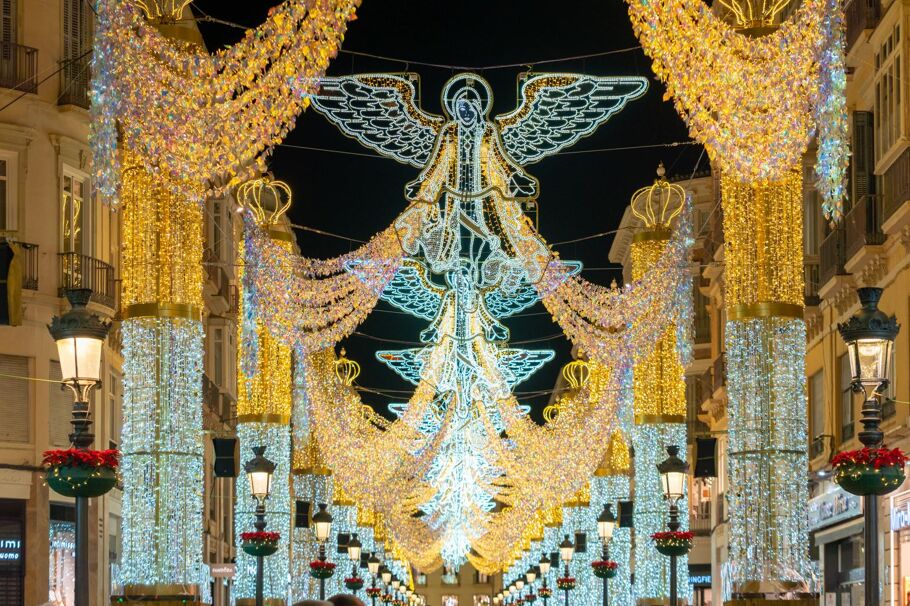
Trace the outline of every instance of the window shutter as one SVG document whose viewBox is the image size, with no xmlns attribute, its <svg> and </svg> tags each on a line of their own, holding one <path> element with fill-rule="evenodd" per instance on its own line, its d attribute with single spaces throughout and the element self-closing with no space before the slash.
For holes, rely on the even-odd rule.
<svg viewBox="0 0 910 606">
<path fill-rule="evenodd" d="M 0 355 L 0 417 L 4 420 L 0 425 L 0 442 L 29 442 L 30 435 L 29 392 L 29 381 L 25 379 L 12 377 L 29 377 L 29 359 L 21 356 Z"/>
<path fill-rule="evenodd" d="M 873 112 L 858 111 L 853 113 L 852 168 L 853 203 L 859 201 L 863 196 L 875 193 L 874 163 L 874 147 Z"/>
<path fill-rule="evenodd" d="M 12 44 L 16 43 L 17 32 L 16 21 L 16 13 L 15 9 L 17 0 L 0 0 L 0 42 L 10 43 Z"/>
<path fill-rule="evenodd" d="M 49 388 L 49 442 L 54 446 L 64 447 L 69 445 L 69 435 L 72 429 L 70 422 L 73 400 L 71 389 L 63 385 L 50 383 Z M 59 361 L 50 361 L 50 380 L 59 381 L 63 378 Z"/>
</svg>

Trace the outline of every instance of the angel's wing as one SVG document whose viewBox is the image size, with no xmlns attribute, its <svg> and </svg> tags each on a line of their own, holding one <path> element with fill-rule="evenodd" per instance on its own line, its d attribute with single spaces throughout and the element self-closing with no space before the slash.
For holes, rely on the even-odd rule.
<svg viewBox="0 0 910 606">
<path fill-rule="evenodd" d="M 423 112 L 415 102 L 416 94 L 412 79 L 393 74 L 363 74 L 322 79 L 319 94 L 312 96 L 312 107 L 324 115 L 347 135 L 357 140 L 363 145 L 389 157 L 418 168 L 425 166 L 431 155 L 438 132 L 445 121 L 442 117 Z"/>
<path fill-rule="evenodd" d="M 430 280 L 428 269 L 421 262 L 411 259 L 406 259 L 394 277 L 388 284 L 382 293 L 381 298 L 399 309 L 413 314 L 418 317 L 428 320 L 433 320 L 439 309 L 445 289 L 437 285 Z"/>
<path fill-rule="evenodd" d="M 520 165 L 533 163 L 576 143 L 579 139 L 592 133 L 595 129 L 620 110 L 630 101 L 643 95 L 647 89 L 647 79 L 640 77 L 599 77 L 570 74 L 542 74 L 525 79 L 521 87 L 521 102 L 515 111 L 496 117 L 504 146 L 512 158 Z"/>
</svg>

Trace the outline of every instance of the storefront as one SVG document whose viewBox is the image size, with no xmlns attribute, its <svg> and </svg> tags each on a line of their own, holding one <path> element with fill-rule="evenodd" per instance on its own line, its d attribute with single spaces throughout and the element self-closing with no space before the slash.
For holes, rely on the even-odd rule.
<svg viewBox="0 0 910 606">
<path fill-rule="evenodd" d="M 25 500 L 0 499 L 0 604 L 14 606 L 24 604 L 24 586 L 26 557 L 25 548 L 26 541 L 25 532 Z"/>
<path fill-rule="evenodd" d="M 885 594 L 883 598 L 887 599 L 892 606 L 910 606 L 910 490 L 897 493 L 885 498 L 888 505 L 889 519 L 888 530 L 884 547 L 887 552 L 886 561 L 889 565 L 887 570 Z"/>
<path fill-rule="evenodd" d="M 827 606 L 860 606 L 863 602 L 863 540 L 862 499 L 843 490 L 831 482 L 825 482 L 823 488 L 824 492 L 809 500 L 809 529 L 812 534 L 812 547 L 817 548 L 822 584 L 822 605 Z"/>
<path fill-rule="evenodd" d="M 688 568 L 689 572 L 689 583 L 692 588 L 692 606 L 712 606 L 713 602 L 713 598 L 711 588 L 712 577 L 710 564 L 689 564 Z"/>
</svg>

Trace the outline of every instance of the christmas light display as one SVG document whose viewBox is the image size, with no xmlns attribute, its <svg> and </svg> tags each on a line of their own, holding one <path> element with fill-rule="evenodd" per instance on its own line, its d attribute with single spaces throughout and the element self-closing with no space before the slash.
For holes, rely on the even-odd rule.
<svg viewBox="0 0 910 606">
<path fill-rule="evenodd" d="M 416 107 L 413 82 L 402 76 L 372 75 L 325 79 L 313 106 L 364 144 L 398 160 L 425 167 L 406 192 L 411 203 L 393 225 L 358 250 L 330 261 L 295 259 L 267 238 L 251 217 L 246 217 L 245 321 L 260 320 L 273 336 L 296 349 L 305 365 L 309 425 L 324 459 L 331 462 L 336 493 L 340 484 L 359 506 L 380 514 L 396 551 L 422 570 L 463 563 L 467 555 L 479 570 L 492 572 L 516 561 L 518 548 L 531 542 L 527 532 L 540 515 L 579 490 L 602 459 L 581 427 L 596 427 L 608 438 L 617 404 L 603 394 L 617 392 L 619 371 L 651 350 L 675 316 L 683 291 L 679 286 L 691 237 L 688 222 L 682 220 L 646 278 L 623 290 L 601 288 L 576 277 L 580 265 L 557 261 L 520 209 L 520 200 L 536 195 L 537 183 L 520 167 L 572 144 L 644 91 L 645 81 L 559 74 L 527 77 L 521 86 L 522 101 L 517 111 L 489 120 L 490 88 L 478 75 L 464 74 L 453 78 L 442 92 L 446 118 L 431 116 Z M 553 356 L 549 351 L 528 352 L 505 346 L 509 333 L 501 321 L 541 299 L 602 369 L 596 380 L 562 399 L 560 416 L 543 429 L 531 422 L 511 390 Z M 380 298 L 430 323 L 420 336 L 423 347 L 402 351 L 379 351 L 378 358 L 417 387 L 409 402 L 397 404 L 398 419 L 390 422 L 363 405 L 349 378 L 352 362 L 325 349 L 353 330 Z M 258 337 L 243 343 L 243 365 L 253 367 L 261 346 Z M 567 118 L 558 125 L 538 117 L 556 108 Z M 506 506 L 494 513 L 497 501 Z"/>
<path fill-rule="evenodd" d="M 291 349 L 269 334 L 265 327 L 246 313 L 242 294 L 239 313 L 244 320 L 238 326 L 238 343 L 256 342 L 255 364 L 245 363 L 243 347 L 238 348 L 238 366 L 241 370 L 237 388 L 237 430 L 241 451 L 240 461 L 252 460 L 254 447 L 265 446 L 269 457 L 276 465 L 272 479 L 265 517 L 268 529 L 279 533 L 278 551 L 281 555 L 289 552 L 291 509 L 291 445 L 290 424 L 292 408 L 292 370 Z M 238 201 L 278 246 L 290 252 L 293 246 L 291 234 L 282 230 L 281 223 L 292 202 L 290 189 L 283 182 L 259 178 L 239 186 L 237 194 Z M 264 575 L 264 597 L 284 600 L 288 594 L 289 557 L 266 557 Z M 239 600 L 255 598 L 256 558 L 240 549 L 241 540 L 238 532 L 237 572 L 234 582 L 234 594 Z M 240 530 L 247 531 L 253 528 L 256 507 L 247 482 L 236 482 L 235 526 Z M 245 262 L 238 267 L 242 293 L 246 283 L 244 279 Z M 241 258 L 247 258 L 242 248 Z"/>
<path fill-rule="evenodd" d="M 823 197 L 826 215 L 837 221 L 842 215 L 844 185 L 847 162 L 842 31 L 837 30 L 842 9 L 836 0 L 806 0 L 774 33 L 747 31 L 745 35 L 719 18 L 709 6 L 695 0 L 675 0 L 668 2 L 628 1 L 633 27 L 658 76 L 667 86 L 666 98 L 671 98 L 689 127 L 691 136 L 704 144 L 713 162 L 741 183 L 777 181 L 798 164 L 817 126 L 821 138 L 817 185 Z M 766 25 L 782 9 L 782 3 L 766 3 L 758 15 L 751 2 L 731 1 L 724 5 L 740 7 L 746 27 Z"/>
<path fill-rule="evenodd" d="M 167 38 L 144 18 L 151 7 L 146 1 L 101 0 L 96 7 L 96 19 L 92 92 L 92 130 L 90 136 L 99 191 L 110 203 L 117 203 L 120 191 L 119 136 L 124 146 L 139 152 L 144 167 L 167 179 L 170 186 L 191 198 L 200 199 L 206 193 L 219 194 L 264 170 L 264 161 L 272 146 L 284 138 L 309 100 L 330 60 L 336 55 L 348 21 L 353 19 L 359 0 L 305 2 L 289 0 L 271 10 L 265 24 L 247 32 L 242 41 L 213 55 L 198 47 Z"/>
<path fill-rule="evenodd" d="M 185 596 L 188 601 L 208 601 L 209 577 L 203 561 L 203 493 L 202 392 L 203 330 L 200 318 L 202 303 L 202 208 L 175 195 L 174 190 L 127 157 L 123 177 L 123 353 L 124 421 L 121 453 L 123 537 L 119 584 L 124 587 L 125 598 L 167 594 Z"/>
</svg>

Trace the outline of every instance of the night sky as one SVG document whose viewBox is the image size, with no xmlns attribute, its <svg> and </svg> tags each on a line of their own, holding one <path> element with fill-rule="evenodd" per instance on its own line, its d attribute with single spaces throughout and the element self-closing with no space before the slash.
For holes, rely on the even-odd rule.
<svg viewBox="0 0 910 606">
<path fill-rule="evenodd" d="M 670 175 L 690 175 L 702 149 L 696 145 L 605 151 L 594 150 L 688 141 L 687 130 L 670 103 L 663 101 L 664 87 L 653 77 L 649 61 L 639 49 L 603 56 L 541 64 L 535 62 L 637 47 L 623 0 L 565 0 L 561 2 L 490 0 L 363 0 L 357 20 L 350 24 L 341 52 L 328 69 L 329 76 L 373 72 L 416 72 L 421 76 L 422 108 L 441 115 L 439 97 L 443 84 L 458 71 L 474 71 L 489 81 L 495 94 L 492 117 L 516 107 L 516 77 L 528 67 L 495 68 L 490 66 L 521 63 L 538 72 L 573 72 L 604 76 L 636 75 L 650 78 L 650 90 L 570 150 L 544 160 L 527 168 L 540 182 L 540 232 L 564 259 L 579 259 L 586 265 L 585 278 L 605 285 L 622 274 L 607 259 L 612 235 L 559 246 L 555 244 L 616 229 L 633 191 L 652 182 L 658 162 L 663 161 Z M 294 223 L 363 241 L 388 226 L 405 207 L 402 187 L 420 171 L 380 156 L 349 139 L 316 112 L 308 111 L 298 119 L 296 128 L 274 154 L 270 169 L 294 190 L 294 205 L 289 214 Z M 358 384 L 384 393 L 364 392 L 364 401 L 383 411 L 388 401 L 406 401 L 412 387 L 372 357 L 376 350 L 410 347 L 427 322 L 406 316 L 381 302 L 358 332 L 342 344 L 364 367 Z M 561 366 L 569 360 L 570 344 L 539 304 L 507 322 L 514 342 L 554 337 L 524 346 L 555 349 L 558 357 L 517 388 L 520 401 L 531 404 L 538 421 Z M 250 27 L 260 24 L 275 1 L 195 0 L 196 12 Z M 359 245 L 350 241 L 297 230 L 298 241 L 304 256 L 333 257 Z M 238 41 L 243 31 L 223 24 L 199 23 L 210 50 Z M 289 146 L 302 146 L 364 155 L 308 150 Z M 353 53 L 367 53 L 392 59 L 382 60 Z M 420 63 L 470 67 L 436 67 Z M 407 343 L 387 343 L 379 339 L 391 339 Z"/>
</svg>

